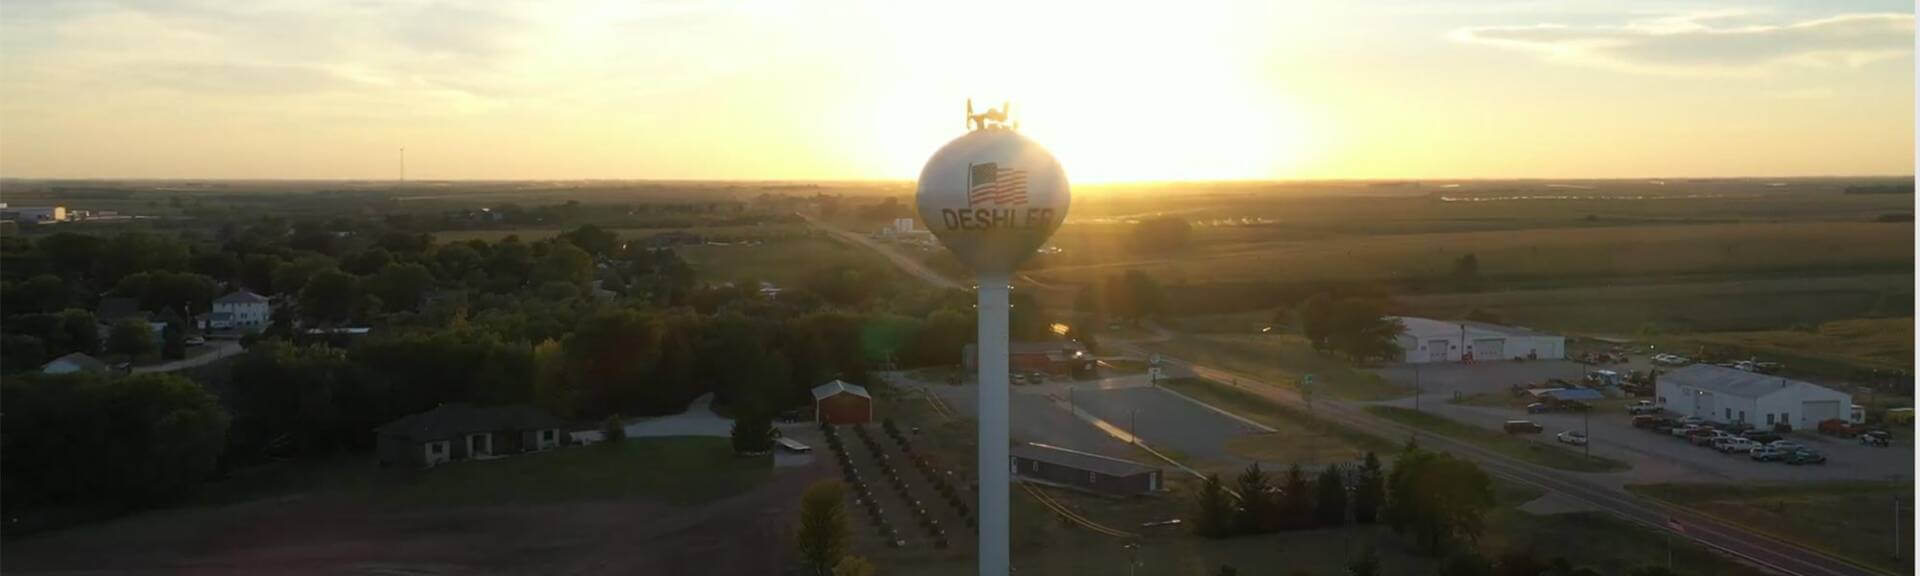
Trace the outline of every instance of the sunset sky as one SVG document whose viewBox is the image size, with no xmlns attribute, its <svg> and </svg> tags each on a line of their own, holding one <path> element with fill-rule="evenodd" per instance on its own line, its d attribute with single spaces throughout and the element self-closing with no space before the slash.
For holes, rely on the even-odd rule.
<svg viewBox="0 0 1920 576">
<path fill-rule="evenodd" d="M 984 108 L 1010 98 L 1024 131 L 1054 151 L 1075 181 L 1328 178 L 1547 178 L 1913 174 L 1913 0 L 1731 2 L 1368 0 L 1310 2 L 1188 1 L 1152 8 L 1110 2 L 684 1 L 435 2 L 15 1 L 0 6 L 0 177 L 395 178 L 403 146 L 411 179 L 909 179 L 938 145 L 962 132 L 965 98 Z"/>
</svg>

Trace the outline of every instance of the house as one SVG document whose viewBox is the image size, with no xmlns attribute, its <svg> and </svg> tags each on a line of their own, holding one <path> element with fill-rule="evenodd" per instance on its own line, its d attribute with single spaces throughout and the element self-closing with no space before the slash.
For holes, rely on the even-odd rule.
<svg viewBox="0 0 1920 576">
<path fill-rule="evenodd" d="M 1721 423 L 1740 423 L 1769 428 L 1783 424 L 1795 429 L 1815 429 L 1822 421 L 1847 418 L 1853 409 L 1850 395 L 1802 381 L 1707 364 L 1697 364 L 1660 374 L 1656 386 L 1656 403 L 1675 413 Z"/>
<path fill-rule="evenodd" d="M 815 421 L 836 424 L 853 424 L 866 423 L 872 421 L 872 397 L 866 388 L 837 379 L 812 389 L 815 411 Z"/>
<path fill-rule="evenodd" d="M 45 374 L 65 374 L 79 372 L 101 373 L 108 371 L 108 366 L 103 362 L 89 355 L 77 352 L 64 355 L 49 362 L 42 366 L 41 372 Z"/>
<path fill-rule="evenodd" d="M 1403 330 L 1396 340 L 1402 352 L 1403 361 L 1409 363 L 1458 362 L 1517 359 L 1561 359 L 1565 357 L 1565 337 L 1524 328 L 1469 321 L 1454 322 L 1412 317 L 1388 317 L 1402 322 Z"/>
<path fill-rule="evenodd" d="M 455 403 L 441 405 L 429 411 L 406 416 L 376 429 L 379 461 L 384 466 L 397 465 L 426 468 L 453 461 L 473 459 L 481 460 L 552 449 L 561 445 L 563 423 L 540 409 L 526 405 L 483 407 Z"/>
<path fill-rule="evenodd" d="M 271 303 L 266 297 L 243 289 L 214 299 L 207 327 L 214 330 L 238 330 L 256 332 L 265 328 L 271 320 Z"/>
<path fill-rule="evenodd" d="M 1092 373 L 1095 361 L 1077 341 L 1018 341 L 1009 343 L 1009 373 L 1043 372 L 1055 376 L 1069 376 Z M 978 361 L 976 344 L 968 344 L 963 347 L 962 365 L 968 371 L 978 371 Z"/>
<path fill-rule="evenodd" d="M 1038 443 L 1015 445 L 1010 452 L 1011 464 L 1016 475 L 1026 479 L 1111 495 L 1140 495 L 1151 494 L 1161 489 L 1161 470 L 1141 463 Z"/>
</svg>

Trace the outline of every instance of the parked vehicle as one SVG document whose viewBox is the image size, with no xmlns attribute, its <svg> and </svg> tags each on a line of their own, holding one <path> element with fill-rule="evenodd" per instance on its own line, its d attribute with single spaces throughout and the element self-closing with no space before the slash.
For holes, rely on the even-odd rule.
<svg viewBox="0 0 1920 576">
<path fill-rule="evenodd" d="M 1859 436 L 1859 440 L 1862 445 L 1867 446 L 1886 447 L 1890 445 L 1892 439 L 1891 434 L 1885 431 L 1877 430 L 1864 433 Z"/>
<path fill-rule="evenodd" d="M 1821 465 L 1825 464 L 1826 460 L 1825 456 L 1817 452 L 1805 449 L 1793 451 L 1785 455 L 1781 460 L 1790 465 L 1804 465 L 1808 464 Z"/>
<path fill-rule="evenodd" d="M 1654 432 L 1665 434 L 1670 433 L 1672 429 L 1678 425 L 1677 421 L 1669 418 L 1654 417 L 1651 427 Z"/>
<path fill-rule="evenodd" d="M 1670 429 L 1669 434 L 1672 436 L 1685 438 L 1694 432 L 1704 428 L 1696 424 L 1679 424 Z"/>
<path fill-rule="evenodd" d="M 1795 450 L 1805 449 L 1804 446 L 1795 442 L 1783 440 L 1777 440 L 1764 444 L 1769 447 L 1782 452 L 1787 452 Z"/>
<path fill-rule="evenodd" d="M 1736 453 L 1749 453 L 1755 447 L 1760 445 L 1752 440 L 1735 436 L 1724 436 L 1715 439 L 1713 445 L 1715 449 L 1723 453 L 1729 454 Z"/>
<path fill-rule="evenodd" d="M 1646 415 L 1657 414 L 1662 409 L 1651 401 L 1643 400 L 1626 405 L 1627 413 L 1635 415 Z"/>
<path fill-rule="evenodd" d="M 1535 402 L 1527 405 L 1526 408 L 1527 413 L 1532 414 L 1537 414 L 1549 412 L 1551 410 L 1545 403 Z"/>
<path fill-rule="evenodd" d="M 1777 433 L 1754 431 L 1747 431 L 1740 436 L 1760 444 L 1764 444 L 1780 440 L 1782 439 Z"/>
<path fill-rule="evenodd" d="M 1727 435 L 1727 433 L 1712 429 L 1702 428 L 1689 433 L 1687 437 L 1690 443 L 1697 446 L 1710 446 L 1714 439 Z"/>
<path fill-rule="evenodd" d="M 1642 414 L 1633 416 L 1631 420 L 1632 426 L 1636 428 L 1649 429 L 1655 428 L 1659 420 L 1656 416 Z"/>
<path fill-rule="evenodd" d="M 1759 461 L 1772 461 L 1779 460 L 1782 456 L 1781 452 L 1769 447 L 1761 446 L 1750 451 L 1749 455 L 1752 460 Z"/>
<path fill-rule="evenodd" d="M 1574 445 L 1583 445 L 1587 444 L 1588 440 L 1584 432 L 1572 430 L 1568 430 L 1557 434 L 1556 437 L 1557 442 Z"/>
<path fill-rule="evenodd" d="M 1652 356 L 1652 361 L 1656 364 L 1668 366 L 1683 366 L 1691 363 L 1692 361 L 1685 357 L 1667 353 L 1660 353 Z"/>
<path fill-rule="evenodd" d="M 1511 433 L 1541 433 L 1545 429 L 1541 425 L 1528 420 L 1510 420 L 1505 422 L 1503 427 L 1506 432 Z"/>
<path fill-rule="evenodd" d="M 1708 423 L 1702 418 L 1695 416 L 1689 416 L 1681 419 L 1680 421 L 1682 424 L 1695 425 L 1699 425 L 1703 426 Z"/>
<path fill-rule="evenodd" d="M 1817 430 L 1822 434 L 1840 437 L 1853 437 L 1863 432 L 1848 421 L 1840 419 L 1830 419 L 1819 422 Z"/>
<path fill-rule="evenodd" d="M 188 346 L 198 346 L 206 344 L 206 338 L 199 336 L 191 336 L 184 339 L 184 344 Z"/>
</svg>

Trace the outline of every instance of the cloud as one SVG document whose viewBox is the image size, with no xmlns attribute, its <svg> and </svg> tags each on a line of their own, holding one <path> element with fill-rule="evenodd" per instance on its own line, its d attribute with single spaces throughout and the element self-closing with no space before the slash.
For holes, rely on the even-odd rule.
<svg viewBox="0 0 1920 576">
<path fill-rule="evenodd" d="M 1473 27 L 1456 30 L 1448 36 L 1458 42 L 1528 52 L 1548 61 L 1598 67 L 1633 73 L 1679 75 L 1758 76 L 1777 69 L 1795 67 L 1858 67 L 1912 53 L 1915 29 L 1913 14 L 1850 14 L 1782 24 L 1732 24 L 1751 15 L 1736 10 L 1638 19 L 1619 26 L 1570 26 L 1554 24 Z"/>
</svg>

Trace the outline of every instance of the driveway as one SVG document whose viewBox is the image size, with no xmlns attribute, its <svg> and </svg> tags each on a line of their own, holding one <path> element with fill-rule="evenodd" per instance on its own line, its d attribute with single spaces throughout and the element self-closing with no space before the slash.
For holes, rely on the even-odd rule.
<svg viewBox="0 0 1920 576">
<path fill-rule="evenodd" d="M 155 365 L 133 367 L 130 371 L 134 373 L 167 372 L 176 371 L 203 365 L 225 358 L 243 353 L 244 349 L 237 341 L 227 340 L 210 340 L 204 347 L 205 351 L 195 356 Z"/>
<path fill-rule="evenodd" d="M 718 415 L 711 410 L 712 394 L 708 393 L 694 400 L 685 411 L 679 414 L 655 417 L 630 419 L 626 421 L 625 431 L 627 438 L 689 436 L 730 437 L 733 420 Z M 598 430 L 571 431 L 570 436 L 579 442 L 594 443 L 604 440 L 604 435 Z"/>
</svg>

